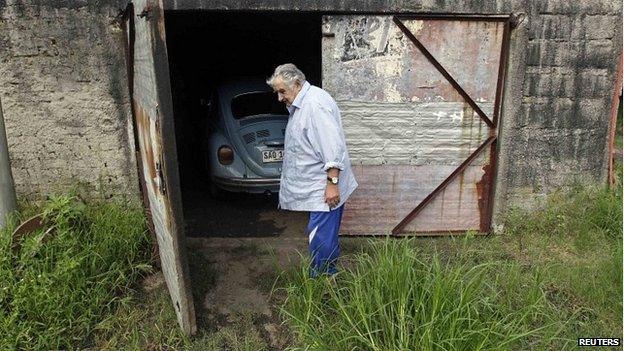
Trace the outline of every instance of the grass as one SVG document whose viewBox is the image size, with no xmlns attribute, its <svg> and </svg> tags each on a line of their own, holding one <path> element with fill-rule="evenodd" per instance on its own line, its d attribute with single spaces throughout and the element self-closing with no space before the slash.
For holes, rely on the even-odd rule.
<svg viewBox="0 0 624 351">
<path fill-rule="evenodd" d="M 510 214 L 507 237 L 509 240 L 508 249 L 516 259 L 538 265 L 543 269 L 547 285 L 545 289 L 551 302 L 572 319 L 570 325 L 562 332 L 566 337 L 572 339 L 586 335 L 605 335 L 622 336 L 622 188 L 620 167 L 619 176 L 619 185 L 614 189 L 591 189 L 578 186 L 570 192 L 552 194 L 541 211 L 533 213 L 529 218 L 520 211 Z"/>
<path fill-rule="evenodd" d="M 578 337 L 622 337 L 622 190 L 620 185 L 616 190 L 578 187 L 552 194 L 538 211 L 528 212 L 517 208 L 509 212 L 504 233 L 490 237 L 474 237 L 469 235 L 461 239 L 424 239 L 372 241 L 359 252 L 342 258 L 343 268 L 337 276 L 335 285 L 328 279 L 312 279 L 308 277 L 307 262 L 296 270 L 285 273 L 286 301 L 282 308 L 282 316 L 296 333 L 296 341 L 291 350 L 540 350 L 573 348 Z"/>
<path fill-rule="evenodd" d="M 149 268 L 150 241 L 143 212 L 138 205 L 97 202 L 86 205 L 71 196 L 61 196 L 52 198 L 40 208 L 27 208 L 10 220 L 8 226 L 0 232 L 0 332 L 0 349 L 49 350 L 87 348 L 92 342 L 93 333 L 98 323 L 116 310 L 117 306 L 123 303 L 123 296 L 132 290 L 135 283 Z M 39 210 L 43 212 L 46 223 L 43 228 L 25 237 L 15 251 L 11 248 L 13 244 L 12 232 L 18 223 Z"/>
<path fill-rule="evenodd" d="M 140 205 L 122 202 L 100 201 L 85 204 L 72 195 L 52 197 L 43 207 L 23 202 L 21 212 L 13 217 L 6 229 L 0 233 L 0 350 L 69 350 L 89 348 L 95 350 L 269 350 L 265 341 L 257 330 L 253 316 L 246 316 L 217 330 L 205 320 L 207 314 L 200 301 L 215 282 L 215 273 L 203 254 L 191 251 L 189 260 L 200 331 L 192 340 L 185 336 L 179 327 L 162 274 L 153 270 L 150 260 L 152 250 L 145 217 Z M 12 233 L 19 223 L 40 212 L 45 214 L 48 223 L 41 229 L 25 237 L 18 252 L 12 252 Z M 258 248 L 251 248 L 254 254 Z"/>
<path fill-rule="evenodd" d="M 277 332 L 286 334 L 292 350 L 562 350 L 573 348 L 578 337 L 622 337 L 622 193 L 620 165 L 617 189 L 576 187 L 549 195 L 537 211 L 510 210 L 502 233 L 485 238 L 469 234 L 462 238 L 361 240 L 350 238 L 342 242 L 354 244 L 341 259 L 342 269 L 334 283 L 328 279 L 309 279 L 306 262 L 282 274 L 275 291 L 285 326 Z M 199 328 L 198 335 L 190 339 L 181 333 L 162 277 L 150 268 L 150 240 L 140 205 L 96 201 L 85 205 L 71 196 L 54 197 L 41 208 L 26 207 L 0 235 L 0 349 L 179 350 L 270 350 L 262 321 L 250 315 L 214 325 L 202 301 L 217 277 L 205 255 L 191 251 L 189 261 Z M 18 222 L 42 210 L 48 220 L 44 228 L 25 238 L 17 251 L 11 250 L 11 232 Z"/>
<path fill-rule="evenodd" d="M 94 350 L 133 350 L 138 351 L 147 350 L 151 351 L 164 350 L 178 350 L 189 344 L 189 340 L 178 326 L 177 321 L 168 292 L 163 282 L 150 291 L 142 289 L 126 296 L 120 301 L 119 306 L 115 311 L 96 325 L 93 338 Z"/>
<path fill-rule="evenodd" d="M 511 348 L 517 341 L 531 336 L 553 338 L 555 333 L 548 334 L 544 331 L 556 328 L 547 300 L 539 288 L 543 281 L 539 273 L 524 277 L 518 264 L 508 263 L 491 263 L 471 264 L 460 259 L 444 260 L 435 255 L 427 257 L 415 247 L 413 240 L 387 241 L 372 244 L 369 252 L 357 256 L 355 266 L 337 276 L 337 287 L 332 286 L 329 279 L 310 279 L 304 269 L 292 278 L 284 314 L 295 327 L 301 346 L 293 349 L 311 350 L 502 350 Z"/>
</svg>

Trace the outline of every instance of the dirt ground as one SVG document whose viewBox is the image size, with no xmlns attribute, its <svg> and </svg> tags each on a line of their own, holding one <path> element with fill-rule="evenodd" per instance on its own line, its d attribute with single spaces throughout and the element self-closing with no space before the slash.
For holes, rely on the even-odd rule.
<svg viewBox="0 0 624 351">
<path fill-rule="evenodd" d="M 277 196 L 241 194 L 228 194 L 226 199 L 212 199 L 204 187 L 196 186 L 183 190 L 183 201 L 190 269 L 199 331 L 210 333 L 226 328 L 243 325 L 242 333 L 257 334 L 269 350 L 283 350 L 288 343 L 291 335 L 282 324 L 278 314 L 278 306 L 284 296 L 276 281 L 280 272 L 298 266 L 301 255 L 308 255 L 307 240 L 304 230 L 308 220 L 308 213 L 277 210 Z M 354 252 L 367 238 L 344 238 L 340 240 L 342 253 Z"/>
<path fill-rule="evenodd" d="M 237 238 L 244 237 L 301 237 L 308 220 L 307 213 L 279 210 L 277 195 L 267 196 L 260 194 L 245 194 L 229 193 L 222 199 L 215 199 L 210 196 L 207 191 L 198 187 L 183 192 L 183 208 L 186 227 L 186 233 L 188 237 L 233 237 Z"/>
<path fill-rule="evenodd" d="M 281 323 L 277 306 L 283 297 L 279 290 L 274 290 L 274 285 L 280 271 L 299 264 L 300 255 L 307 255 L 307 238 L 304 233 L 308 218 L 308 213 L 277 210 L 277 196 L 238 194 L 228 194 L 227 199 L 212 199 L 204 189 L 197 188 L 183 193 L 184 210 L 191 275 L 199 331 L 210 333 L 233 326 L 244 325 L 241 333 L 255 333 L 270 350 L 282 350 L 289 342 L 290 334 Z"/>
<path fill-rule="evenodd" d="M 305 238 L 286 238 L 278 236 L 269 238 L 250 237 L 246 238 L 189 238 L 188 243 L 190 254 L 191 277 L 194 288 L 195 302 L 199 328 L 210 331 L 242 323 L 246 320 L 251 320 L 253 326 L 246 325 L 246 328 L 255 330 L 272 350 L 282 350 L 288 342 L 289 333 L 285 331 L 279 318 L 277 306 L 283 297 L 281 292 L 273 289 L 280 271 L 298 264 L 300 255 L 308 253 Z"/>
</svg>

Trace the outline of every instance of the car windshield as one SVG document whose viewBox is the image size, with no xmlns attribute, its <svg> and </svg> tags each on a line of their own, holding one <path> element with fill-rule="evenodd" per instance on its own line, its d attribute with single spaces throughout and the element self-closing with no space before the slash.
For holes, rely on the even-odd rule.
<svg viewBox="0 0 624 351">
<path fill-rule="evenodd" d="M 264 91 L 266 92 L 259 92 L 247 93 L 237 96 L 232 99 L 231 107 L 234 118 L 239 119 L 250 116 L 263 114 L 288 115 L 288 112 L 285 106 L 285 104 L 278 101 L 276 95 L 272 92 Z"/>
</svg>

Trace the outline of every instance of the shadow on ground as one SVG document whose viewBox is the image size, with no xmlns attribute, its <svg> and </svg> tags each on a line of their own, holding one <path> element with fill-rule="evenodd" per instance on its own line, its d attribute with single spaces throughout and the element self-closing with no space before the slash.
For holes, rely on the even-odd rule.
<svg viewBox="0 0 624 351">
<path fill-rule="evenodd" d="M 206 185 L 196 184 L 197 185 L 183 189 L 183 207 L 185 223 L 186 235 L 190 237 L 266 237 L 287 236 L 291 237 L 302 235 L 307 222 L 307 213 L 278 210 L 278 200 L 277 195 L 268 196 L 260 194 L 226 193 L 221 200 L 212 198 L 206 189 Z"/>
</svg>

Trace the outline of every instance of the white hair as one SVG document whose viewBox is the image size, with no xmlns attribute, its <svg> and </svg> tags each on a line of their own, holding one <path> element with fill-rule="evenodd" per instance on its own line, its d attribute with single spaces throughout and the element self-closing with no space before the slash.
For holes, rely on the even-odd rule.
<svg viewBox="0 0 624 351">
<path fill-rule="evenodd" d="M 266 83 L 271 86 L 275 86 L 274 85 L 276 78 L 281 77 L 284 82 L 288 87 L 292 88 L 296 81 L 303 85 L 306 80 L 304 73 L 300 70 L 292 63 L 287 63 L 277 66 L 273 74 L 270 78 L 266 80 Z"/>
</svg>

